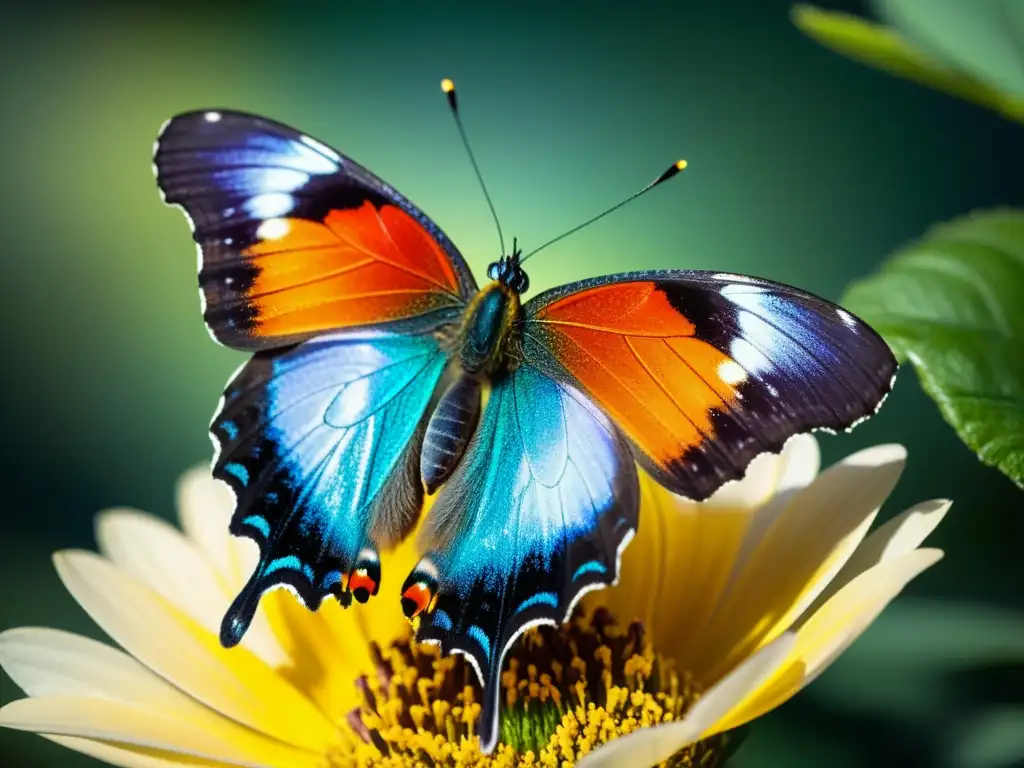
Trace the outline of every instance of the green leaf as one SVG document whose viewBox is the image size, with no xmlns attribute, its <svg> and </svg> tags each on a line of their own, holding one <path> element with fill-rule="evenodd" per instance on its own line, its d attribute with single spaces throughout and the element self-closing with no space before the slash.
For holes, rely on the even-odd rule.
<svg viewBox="0 0 1024 768">
<path fill-rule="evenodd" d="M 937 52 L 934 46 L 925 46 L 909 39 L 898 30 L 845 13 L 825 11 L 809 5 L 797 5 L 792 10 L 793 23 L 806 34 L 823 45 L 858 61 L 996 111 L 1013 120 L 1024 123 L 1024 96 L 1000 89 L 991 83 L 996 79 L 961 68 L 956 57 L 948 58 Z M 928 8 L 930 4 L 916 1 Z"/>
<path fill-rule="evenodd" d="M 899 359 L 912 362 L 925 391 L 936 401 L 944 417 L 984 463 L 995 466 L 1024 488 L 1024 211 L 1006 209 L 975 214 L 934 228 L 921 240 L 890 257 L 878 274 L 851 285 L 842 303 L 871 324 L 887 340 Z"/>
<path fill-rule="evenodd" d="M 873 4 L 879 16 L 920 46 L 962 71 L 970 74 L 1001 92 L 1024 98 L 1024 4 L 1017 0 L 927 0 L 874 0 Z"/>
</svg>

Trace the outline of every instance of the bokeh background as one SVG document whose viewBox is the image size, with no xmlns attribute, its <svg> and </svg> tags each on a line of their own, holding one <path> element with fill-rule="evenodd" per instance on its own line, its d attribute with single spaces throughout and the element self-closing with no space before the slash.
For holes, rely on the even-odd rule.
<svg viewBox="0 0 1024 768">
<path fill-rule="evenodd" d="M 459 87 L 463 115 L 506 231 L 528 249 L 644 184 L 680 155 L 691 162 L 684 176 L 531 262 L 533 290 L 601 273 L 642 268 L 706 268 L 750 273 L 800 285 L 830 298 L 933 223 L 983 206 L 1024 203 L 1021 128 L 982 110 L 858 65 L 817 46 L 791 26 L 785 1 L 548 4 L 349 3 L 80 4 L 80 8 L 37 2 L 6 10 L 0 30 L 3 374 L 0 380 L 0 628 L 46 624 L 96 634 L 53 574 L 48 553 L 61 547 L 93 547 L 92 516 L 100 508 L 123 504 L 173 516 L 173 484 L 179 472 L 211 455 L 205 429 L 225 379 L 243 358 L 210 342 L 200 319 L 193 248 L 183 216 L 160 204 L 149 163 L 156 130 L 173 113 L 202 106 L 253 110 L 297 126 L 370 166 L 436 218 L 480 274 L 497 249 L 496 236 L 438 88 L 440 77 L 453 76 Z M 951 497 L 956 503 L 931 542 L 947 550 L 947 559 L 916 582 L 850 652 L 803 695 L 756 724 L 736 763 L 742 766 L 993 766 L 1024 764 L 1024 564 L 1024 495 L 1000 474 L 981 465 L 941 419 L 907 368 L 882 412 L 852 435 L 821 438 L 826 462 L 877 441 L 899 441 L 909 448 L 910 464 L 883 518 L 927 497 Z M 19 768 L 94 765 L 34 736 L 0 731 L 1 762 Z M 866 13 L 859 1 L 826 0 L 825 7 Z M 3 676 L 0 703 L 21 695 Z"/>
</svg>

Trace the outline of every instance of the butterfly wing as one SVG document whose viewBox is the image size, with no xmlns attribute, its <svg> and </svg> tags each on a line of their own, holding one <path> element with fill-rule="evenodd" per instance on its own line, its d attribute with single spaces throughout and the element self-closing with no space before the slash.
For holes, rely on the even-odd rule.
<svg viewBox="0 0 1024 768">
<path fill-rule="evenodd" d="M 565 621 L 582 592 L 617 579 L 618 556 L 636 529 L 638 494 L 636 470 L 627 443 L 606 417 L 570 385 L 556 381 L 526 364 L 495 384 L 479 426 L 462 461 L 437 498 L 426 521 L 421 544 L 426 554 L 403 586 L 403 607 L 408 615 L 418 615 L 417 639 L 439 643 L 445 652 L 461 652 L 472 662 L 485 689 L 479 730 L 484 750 L 491 751 L 497 740 L 501 664 L 510 645 L 528 626 Z"/>
<path fill-rule="evenodd" d="M 232 487 L 238 503 L 231 524 L 231 533 L 255 539 L 261 551 L 256 570 L 225 616 L 220 638 L 227 647 L 241 641 L 262 594 L 275 586 L 288 586 L 314 611 L 325 596 L 333 594 L 345 605 L 376 593 L 381 578 L 377 550 L 398 542 L 412 527 L 420 511 L 423 495 L 418 471 L 425 412 L 447 360 L 432 334 L 414 336 L 377 332 L 335 332 L 288 348 L 257 353 L 232 379 L 210 429 L 219 447 L 213 473 Z"/>
<path fill-rule="evenodd" d="M 778 451 L 789 436 L 814 429 L 845 430 L 875 412 L 890 389 L 898 365 L 887 345 L 867 324 L 830 302 L 780 283 L 737 275 L 696 271 L 662 271 L 626 274 L 590 280 L 545 292 L 527 303 L 522 327 L 524 359 L 559 380 L 570 382 L 592 397 L 629 437 L 640 460 L 664 486 L 691 499 L 704 499 L 729 480 L 741 477 L 752 458 L 763 451 Z"/>
<path fill-rule="evenodd" d="M 242 349 L 264 349 L 295 342 L 327 330 L 403 323 L 418 330 L 453 318 L 476 288 L 470 271 L 456 248 L 432 221 L 395 190 L 354 161 L 294 129 L 257 116 L 228 111 L 198 111 L 174 117 L 163 128 L 156 144 L 155 161 L 158 182 L 166 202 L 181 205 L 189 218 L 200 253 L 199 281 L 204 302 L 204 317 L 212 336 L 223 344 Z"/>
</svg>

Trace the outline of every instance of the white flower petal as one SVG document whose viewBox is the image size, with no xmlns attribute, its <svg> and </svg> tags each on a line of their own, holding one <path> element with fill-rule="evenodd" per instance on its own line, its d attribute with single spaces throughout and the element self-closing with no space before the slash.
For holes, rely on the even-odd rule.
<svg viewBox="0 0 1024 768">
<path fill-rule="evenodd" d="M 711 683 L 760 646 L 778 636 L 814 601 L 861 543 L 880 506 L 895 486 L 905 464 L 906 450 L 897 445 L 881 445 L 854 454 L 822 473 L 811 485 L 795 494 L 789 504 L 763 531 L 751 526 L 747 558 L 737 558 L 736 569 L 694 656 L 688 660 L 692 670 L 705 684 Z"/>
<path fill-rule="evenodd" d="M 222 579 L 227 593 L 237 593 L 244 584 L 248 573 L 237 560 L 234 543 L 229 527 L 234 508 L 233 494 L 226 484 L 213 478 L 209 468 L 204 466 L 191 469 L 182 476 L 177 486 L 177 503 L 182 527 L 188 537 L 198 545 Z"/>
<path fill-rule="evenodd" d="M 888 559 L 860 574 L 841 589 L 807 620 L 797 632 L 797 644 L 793 652 L 806 664 L 805 685 L 812 681 L 838 657 L 875 619 L 912 579 L 941 559 L 944 552 L 936 549 L 915 549 L 903 556 Z"/>
<path fill-rule="evenodd" d="M 218 633 L 221 618 L 231 599 L 209 561 L 171 525 L 153 516 L 133 510 L 113 509 L 99 514 L 96 519 L 96 534 L 100 552 L 122 569 L 147 585 L 189 615 L 210 632 Z"/>
<path fill-rule="evenodd" d="M 61 746 L 94 758 L 105 763 L 123 768 L 222 768 L 230 764 L 220 761 L 214 761 L 161 751 L 122 746 L 76 737 L 43 735 L 43 737 Z"/>
<path fill-rule="evenodd" d="M 813 434 L 801 434 L 793 437 L 787 442 L 782 452 L 783 461 L 775 493 L 776 495 L 803 488 L 811 484 L 819 473 L 821 460 L 819 443 Z"/>
<path fill-rule="evenodd" d="M 235 594 L 228 592 L 224 580 L 216 571 L 211 561 L 197 546 L 169 524 L 151 515 L 133 510 L 115 509 L 97 515 L 96 530 L 100 549 L 113 563 L 145 584 L 190 616 L 211 633 L 218 634 L 222 618 Z M 273 666 L 284 664 L 288 658 L 275 638 L 264 616 L 254 622 L 242 643 Z"/>
<path fill-rule="evenodd" d="M 933 500 L 920 503 L 901 513 L 870 533 L 860 545 L 840 571 L 794 624 L 794 628 L 800 626 L 828 600 L 859 575 L 879 564 L 905 555 L 920 545 L 942 520 L 953 502 L 945 500 Z"/>
<path fill-rule="evenodd" d="M 820 447 L 812 434 L 795 435 L 785 445 L 776 466 L 777 476 L 770 497 L 763 500 L 753 515 L 738 549 L 733 559 L 733 563 L 719 599 L 731 590 L 743 567 L 778 516 L 787 509 L 794 496 L 813 482 L 820 470 Z"/>
<path fill-rule="evenodd" d="M 861 565 L 859 572 L 886 560 L 901 556 L 917 548 L 934 531 L 952 505 L 952 501 L 939 499 L 920 503 L 910 508 L 873 531 L 854 554 L 847 566 Z"/>
<path fill-rule="evenodd" d="M 336 732 L 332 725 L 310 701 L 246 648 L 223 649 L 218 639 L 149 588 L 101 557 L 87 552 L 64 552 L 54 556 L 58 572 L 68 590 L 104 631 L 146 666 L 198 700 L 238 721 L 290 744 L 322 753 L 335 740 Z"/>
<path fill-rule="evenodd" d="M 166 711 L 169 716 L 180 717 L 183 694 L 137 661 L 121 651 L 94 640 L 58 630 L 26 627 L 9 630 L 0 634 L 0 665 L 26 694 L 36 697 L 51 696 L 90 696 L 138 706 L 155 712 Z"/>
<path fill-rule="evenodd" d="M 776 494 L 805 486 L 813 480 L 819 468 L 820 458 L 817 441 L 810 435 L 797 435 L 790 439 L 779 453 L 762 453 L 751 462 L 742 480 L 728 483 L 702 504 L 709 508 L 756 508 L 766 503 Z"/>
<path fill-rule="evenodd" d="M 641 767 L 652 766 L 667 759 L 683 748 L 699 740 L 703 734 L 713 730 L 716 723 L 726 717 L 737 704 L 776 675 L 781 665 L 788 662 L 796 637 L 787 632 L 738 666 L 705 693 L 681 721 L 643 729 L 609 742 L 585 757 L 579 764 L 580 768 L 616 768 L 627 765 Z"/>
<path fill-rule="evenodd" d="M 234 759 L 240 760 L 266 749 L 278 752 L 289 748 L 219 714 L 189 697 L 123 652 L 93 640 L 57 630 L 37 628 L 17 628 L 0 634 L 0 663 L 16 684 L 33 698 L 85 701 L 90 709 L 97 702 L 108 702 L 129 708 L 140 715 L 166 722 L 171 731 L 181 725 L 187 735 L 193 732 L 212 734 L 223 743 L 237 745 L 238 753 Z M 308 754 L 299 750 L 290 750 L 301 760 Z M 186 749 L 183 743 L 178 751 Z"/>
<path fill-rule="evenodd" d="M 316 767 L 322 756 L 291 748 L 269 739 L 249 740 L 227 738 L 220 732 L 210 732 L 178 720 L 142 712 L 120 703 L 84 697 L 21 698 L 0 708 L 0 726 L 26 731 L 63 736 L 75 736 L 153 748 L 197 756 L 243 766 L 285 768 Z"/>
</svg>

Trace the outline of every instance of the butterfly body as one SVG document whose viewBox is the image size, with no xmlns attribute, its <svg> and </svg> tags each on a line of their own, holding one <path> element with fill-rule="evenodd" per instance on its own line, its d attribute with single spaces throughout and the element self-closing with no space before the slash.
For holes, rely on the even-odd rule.
<svg viewBox="0 0 1024 768">
<path fill-rule="evenodd" d="M 516 340 L 516 327 L 521 318 L 521 304 L 518 291 L 502 282 L 493 281 L 481 289 L 470 301 L 465 311 L 460 338 L 459 358 L 463 370 L 470 375 L 491 376 L 509 366 Z"/>
<path fill-rule="evenodd" d="M 329 596 L 348 607 L 394 584 L 418 638 L 469 658 L 485 690 L 479 732 L 485 752 L 496 746 L 500 670 L 507 649 L 527 627 L 566 620 L 583 593 L 616 581 L 620 556 L 639 524 L 638 464 L 675 493 L 701 500 L 743 473 L 756 454 L 780 449 L 789 436 L 814 429 L 844 430 L 875 411 L 892 385 L 897 363 L 873 329 L 835 305 L 792 287 L 759 278 L 693 270 L 638 272 L 585 280 L 521 301 L 530 284 L 516 247 L 488 267 L 490 282 L 480 289 L 459 251 L 431 219 L 368 169 L 305 134 L 266 118 L 224 110 L 180 114 L 165 125 L 157 142 L 155 164 L 164 201 L 184 207 L 200 250 L 200 286 L 207 329 L 219 343 L 255 353 L 229 382 L 210 428 L 218 450 L 212 471 L 236 493 L 231 532 L 255 540 L 261 553 L 254 572 L 225 615 L 220 638 L 225 647 L 240 643 L 265 591 L 285 586 L 313 611 Z M 405 538 L 417 524 L 426 492 L 436 496 L 417 538 L 423 558 L 409 575 L 382 573 L 379 553 Z"/>
</svg>

